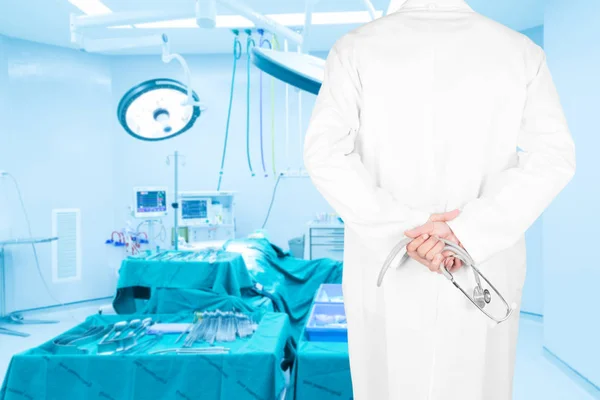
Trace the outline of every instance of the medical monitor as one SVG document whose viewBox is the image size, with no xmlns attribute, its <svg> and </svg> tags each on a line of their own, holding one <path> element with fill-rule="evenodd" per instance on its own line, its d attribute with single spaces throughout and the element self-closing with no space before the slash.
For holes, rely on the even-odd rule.
<svg viewBox="0 0 600 400">
<path fill-rule="evenodd" d="M 204 225 L 209 224 L 212 216 L 211 214 L 212 198 L 194 197 L 185 198 L 184 196 L 181 200 L 180 208 L 181 206 L 180 222 L 182 226 Z"/>
<path fill-rule="evenodd" d="M 166 197 L 167 189 L 166 187 L 136 187 L 134 190 L 135 205 L 134 214 L 135 218 L 151 218 L 167 216 L 167 201 Z"/>
</svg>

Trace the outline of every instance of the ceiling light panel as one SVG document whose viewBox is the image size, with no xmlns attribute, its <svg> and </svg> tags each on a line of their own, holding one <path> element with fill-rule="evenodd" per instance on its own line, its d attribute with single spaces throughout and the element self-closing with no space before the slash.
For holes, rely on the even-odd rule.
<svg viewBox="0 0 600 400">
<path fill-rule="evenodd" d="M 368 22 L 372 19 L 367 11 L 349 11 L 345 12 L 316 12 L 312 14 L 312 25 L 328 25 L 359 24 Z M 157 29 L 198 28 L 195 18 L 186 18 L 184 19 L 168 20 L 137 24 L 133 25 L 137 28 L 144 29 Z M 67 0 L 87 15 L 99 15 L 112 13 L 112 10 L 99 0 Z M 251 28 L 255 26 L 250 20 L 240 15 L 221 15 L 216 17 L 216 28 Z M 305 21 L 305 13 L 282 13 L 280 14 L 268 14 L 267 16 L 283 26 L 294 27 L 303 26 Z M 131 28 L 130 24 L 129 25 L 114 26 L 109 28 L 116 29 Z M 382 11 L 376 11 L 376 18 L 382 17 Z"/>
<path fill-rule="evenodd" d="M 88 15 L 97 15 L 108 14 L 112 12 L 105 4 L 98 0 L 68 0 L 72 5 L 80 9 L 84 13 Z"/>
<path fill-rule="evenodd" d="M 349 12 L 330 12 L 312 13 L 312 25 L 331 25 L 354 24 L 365 23 L 371 21 L 370 14 L 366 11 L 353 11 Z M 134 25 L 136 28 L 147 29 L 189 28 L 198 28 L 195 18 L 185 18 L 187 19 L 170 20 L 139 24 Z M 240 15 L 222 15 L 216 17 L 216 28 L 251 28 L 255 26 L 251 21 Z M 266 16 L 272 19 L 281 25 L 293 27 L 304 25 L 305 17 L 305 13 L 287 13 L 285 14 L 271 14 Z M 382 11 L 376 11 L 376 18 L 382 17 Z"/>
<path fill-rule="evenodd" d="M 177 28 L 198 28 L 195 18 L 191 18 L 187 19 L 183 19 L 162 21 L 146 23 L 139 24 L 135 24 L 135 28 L 148 29 L 154 29 Z"/>
<path fill-rule="evenodd" d="M 328 25 L 349 24 L 366 23 L 372 21 L 368 11 L 351 11 L 347 12 L 339 12 L 313 13 L 312 22 L 315 25 Z M 376 10 L 375 13 L 376 18 L 380 18 L 384 14 L 380 11 Z M 304 19 L 304 14 L 301 15 Z"/>
</svg>

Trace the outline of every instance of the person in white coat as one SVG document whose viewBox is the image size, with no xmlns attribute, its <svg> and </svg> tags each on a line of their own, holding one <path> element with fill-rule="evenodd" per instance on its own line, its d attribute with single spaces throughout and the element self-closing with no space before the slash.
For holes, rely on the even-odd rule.
<svg viewBox="0 0 600 400">
<path fill-rule="evenodd" d="M 542 49 L 525 36 L 474 12 L 463 0 L 408 0 L 399 10 L 363 26 L 339 39 L 329 53 L 323 82 L 306 135 L 304 157 L 311 180 L 345 222 L 345 242 L 343 288 L 347 316 L 350 363 L 354 395 L 356 400 L 453 400 L 505 400 L 511 398 L 520 302 L 526 267 L 524 233 L 575 174 L 574 146 Z M 489 320 L 441 275 L 434 273 L 443 261 L 465 287 L 472 279 L 472 272 L 440 254 L 439 236 L 460 242 L 482 271 L 508 301 L 518 306 L 509 320 L 492 328 Z M 379 288 L 376 284 L 379 270 L 390 249 L 406 235 L 414 240 L 409 261 L 389 271 Z"/>
</svg>

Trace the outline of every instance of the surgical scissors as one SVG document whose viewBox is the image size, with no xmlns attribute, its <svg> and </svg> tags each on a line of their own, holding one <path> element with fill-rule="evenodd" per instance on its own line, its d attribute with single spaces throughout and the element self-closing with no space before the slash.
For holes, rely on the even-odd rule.
<svg viewBox="0 0 600 400">
<path fill-rule="evenodd" d="M 471 296 L 456 282 L 452 274 L 446 268 L 443 264 L 439 267 L 442 273 L 458 289 L 468 298 L 470 302 L 474 305 L 490 319 L 497 323 L 505 321 L 511 316 L 513 309 L 504 298 L 501 294 L 485 276 L 479 271 L 470 255 L 465 250 L 454 243 L 440 238 L 445 245 L 443 252 L 448 251 L 454 252 L 454 257 L 462 261 L 464 265 L 472 269 L 476 283 L 473 292 L 473 296 Z M 385 261 L 381 269 L 378 277 L 377 286 L 380 287 L 383 281 L 384 276 L 391 267 L 392 263 L 400 252 L 413 240 L 410 238 L 405 238 L 398 243 L 391 251 Z M 499 318 L 494 317 L 483 308 L 492 301 L 492 295 L 488 289 L 483 289 L 481 282 L 482 278 L 496 294 L 500 298 L 506 309 L 505 315 Z M 400 265 L 410 257 L 405 253 L 401 259 L 399 265 Z"/>
</svg>

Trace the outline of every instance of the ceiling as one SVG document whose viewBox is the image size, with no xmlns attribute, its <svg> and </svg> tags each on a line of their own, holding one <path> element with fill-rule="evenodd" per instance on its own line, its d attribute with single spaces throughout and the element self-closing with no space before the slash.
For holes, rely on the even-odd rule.
<svg viewBox="0 0 600 400">
<path fill-rule="evenodd" d="M 75 47 L 70 43 L 69 22 L 70 13 L 81 14 L 81 11 L 66 0 L 0 0 L 0 34 L 16 38 L 65 47 Z M 230 53 L 232 44 L 230 29 L 221 28 L 210 30 L 195 28 L 135 29 L 97 29 L 86 31 L 90 37 L 99 38 L 136 36 L 153 33 L 167 33 L 170 39 L 172 50 L 183 54 Z M 466 0 L 475 10 L 516 30 L 523 30 L 543 24 L 544 0 Z M 142 10 L 189 10 L 193 17 L 194 0 L 106 0 L 102 2 L 114 12 Z M 335 41 L 345 33 L 358 25 L 352 24 L 344 25 L 321 25 L 312 27 L 310 44 L 313 51 L 327 51 Z M 300 13 L 304 11 L 305 0 L 242 0 L 249 6 L 262 14 Z M 364 11 L 361 0 L 320 0 L 315 8 L 316 12 Z M 161 49 L 155 48 L 127 50 L 117 54 L 159 54 Z M 386 10 L 391 0 L 371 0 L 377 10 Z M 229 10 L 219 7 L 217 11 L 219 15 L 232 14 Z"/>
</svg>

